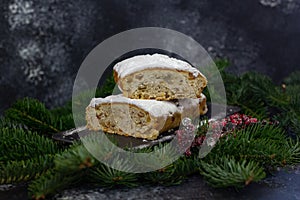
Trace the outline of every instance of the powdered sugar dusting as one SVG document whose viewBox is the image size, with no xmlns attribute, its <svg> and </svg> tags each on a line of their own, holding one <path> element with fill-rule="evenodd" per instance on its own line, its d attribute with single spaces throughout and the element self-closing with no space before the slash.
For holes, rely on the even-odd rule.
<svg viewBox="0 0 300 200">
<path fill-rule="evenodd" d="M 184 61 L 169 57 L 169 56 L 161 54 L 154 54 L 152 55 L 149 54 L 145 55 L 139 55 L 122 61 L 118 63 L 114 66 L 114 70 L 118 73 L 119 78 L 122 78 L 135 72 L 140 71 L 145 69 L 158 68 L 178 70 L 182 71 L 186 71 L 192 73 L 194 77 L 198 77 L 200 75 L 204 76 L 197 69 L 193 67 L 188 63 Z"/>
<path fill-rule="evenodd" d="M 198 108 L 199 103 L 206 99 L 205 95 L 201 93 L 201 97 L 197 99 L 181 99 L 179 103 L 180 104 L 173 103 L 175 102 L 165 101 L 150 100 L 138 99 L 132 99 L 125 97 L 121 94 L 117 95 L 113 95 L 103 98 L 93 98 L 91 101 L 89 106 L 94 107 L 97 105 L 104 103 L 122 103 L 134 105 L 148 112 L 153 116 L 156 117 L 161 116 L 165 116 L 176 113 L 176 112 L 181 113 L 182 113 L 191 108 Z"/>
<path fill-rule="evenodd" d="M 150 115 L 154 116 L 155 117 L 162 116 L 166 116 L 170 114 L 172 114 L 178 111 L 177 106 L 173 103 L 165 101 L 150 100 L 136 99 L 132 99 L 125 97 L 121 94 L 117 95 L 112 95 L 105 98 L 93 98 L 90 104 L 91 107 L 95 107 L 95 105 L 98 105 L 102 103 L 124 103 L 137 106 L 138 107 L 150 113 Z"/>
</svg>

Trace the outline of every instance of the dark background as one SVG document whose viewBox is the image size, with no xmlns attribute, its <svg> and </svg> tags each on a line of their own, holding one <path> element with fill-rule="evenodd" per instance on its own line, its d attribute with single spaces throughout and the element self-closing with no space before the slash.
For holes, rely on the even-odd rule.
<svg viewBox="0 0 300 200">
<path fill-rule="evenodd" d="M 48 107 L 61 105 L 71 98 L 73 84 L 77 71 L 85 57 L 96 45 L 114 34 L 133 28 L 151 26 L 170 28 L 184 33 L 192 37 L 205 47 L 213 58 L 228 58 L 231 63 L 231 71 L 239 74 L 252 69 L 270 75 L 276 83 L 280 83 L 284 76 L 299 68 L 300 58 L 300 0 L 294 0 L 194 0 L 157 0 L 153 1 L 145 0 L 50 0 L 46 1 L 30 0 L 1 0 L 0 7 L 0 113 L 18 98 L 28 96 L 37 98 L 46 103 Z"/>
</svg>

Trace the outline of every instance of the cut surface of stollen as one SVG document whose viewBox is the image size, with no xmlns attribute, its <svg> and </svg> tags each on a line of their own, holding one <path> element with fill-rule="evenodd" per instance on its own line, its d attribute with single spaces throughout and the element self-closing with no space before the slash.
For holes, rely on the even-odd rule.
<svg viewBox="0 0 300 200">
<path fill-rule="evenodd" d="M 114 78 L 120 89 L 125 97 L 137 99 L 145 99 L 168 100 L 190 98 L 200 98 L 203 90 L 207 84 L 207 79 L 199 70 L 191 66 L 188 62 L 174 58 L 161 54 L 154 54 L 152 55 L 148 54 L 146 55 L 140 55 L 129 58 L 118 63 L 114 67 Z"/>
</svg>

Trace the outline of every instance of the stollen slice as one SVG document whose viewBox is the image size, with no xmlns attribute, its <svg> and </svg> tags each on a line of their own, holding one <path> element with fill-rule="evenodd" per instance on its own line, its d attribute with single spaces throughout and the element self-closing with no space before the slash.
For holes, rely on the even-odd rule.
<svg viewBox="0 0 300 200">
<path fill-rule="evenodd" d="M 183 117 L 195 117 L 207 113 L 206 98 L 202 93 L 201 98 L 195 99 L 186 99 L 175 101 L 160 101 L 154 100 L 132 99 L 125 97 L 122 95 L 112 95 L 105 98 L 93 98 L 90 103 L 90 104 L 86 109 L 87 128 L 91 130 L 101 130 L 108 133 L 116 134 L 151 140 L 156 139 L 159 135 L 159 134 L 168 130 L 179 126 Z"/>
<path fill-rule="evenodd" d="M 167 100 L 191 98 L 200 98 L 203 90 L 207 84 L 207 79 L 199 70 L 193 67 L 187 62 L 161 54 L 155 54 L 151 55 L 140 55 L 129 58 L 118 63 L 114 67 L 114 78 L 120 89 L 125 97 L 136 99 L 144 99 Z"/>
</svg>

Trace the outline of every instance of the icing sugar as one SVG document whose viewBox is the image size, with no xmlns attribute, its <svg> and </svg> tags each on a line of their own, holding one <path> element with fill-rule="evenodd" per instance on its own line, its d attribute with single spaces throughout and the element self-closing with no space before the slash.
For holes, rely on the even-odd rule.
<svg viewBox="0 0 300 200">
<path fill-rule="evenodd" d="M 134 105 L 148 112 L 153 116 L 155 117 L 162 116 L 166 116 L 170 114 L 172 114 L 176 112 L 181 112 L 179 113 L 185 112 L 185 110 L 192 108 L 197 108 L 200 102 L 201 102 L 206 98 L 204 94 L 201 94 L 201 97 L 197 99 L 183 99 L 179 100 L 179 107 L 177 103 L 166 101 L 149 100 L 139 99 L 132 99 L 125 97 L 121 94 L 118 95 L 114 95 L 108 96 L 104 98 L 93 98 L 91 101 L 89 106 L 93 107 L 102 103 L 124 103 Z"/>
<path fill-rule="evenodd" d="M 200 75 L 204 76 L 199 72 L 199 70 L 193 67 L 188 63 L 184 61 L 169 57 L 169 56 L 161 54 L 154 54 L 152 55 L 148 54 L 146 55 L 140 55 L 129 58 L 118 63 L 114 66 L 114 70 L 118 73 L 119 78 L 122 78 L 128 75 L 141 70 L 152 68 L 158 68 L 178 70 L 187 71 L 192 73 L 194 77 L 196 77 Z"/>
<path fill-rule="evenodd" d="M 121 94 L 117 95 L 113 95 L 103 98 L 93 98 L 90 103 L 90 106 L 93 107 L 96 105 L 103 103 L 124 103 L 134 105 L 148 112 L 153 116 L 156 117 L 160 116 L 164 116 L 178 112 L 177 106 L 173 103 L 165 101 L 148 100 L 138 99 L 132 99 L 125 97 Z"/>
</svg>

